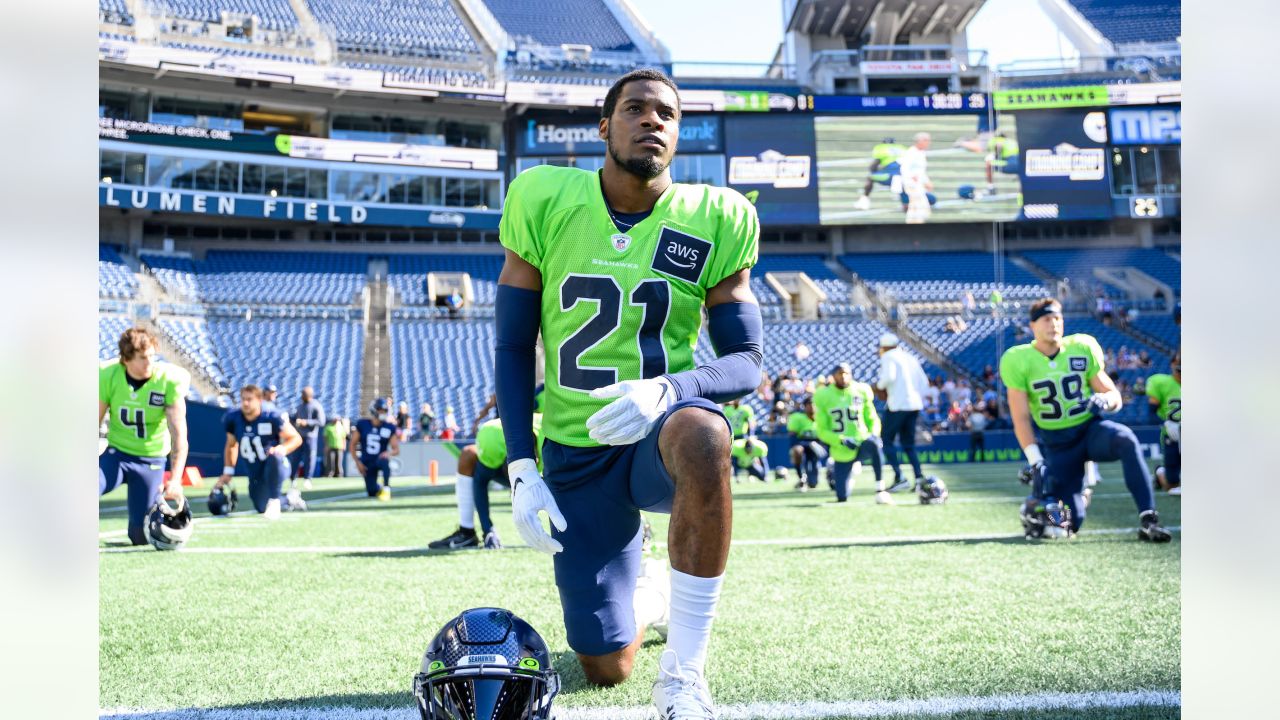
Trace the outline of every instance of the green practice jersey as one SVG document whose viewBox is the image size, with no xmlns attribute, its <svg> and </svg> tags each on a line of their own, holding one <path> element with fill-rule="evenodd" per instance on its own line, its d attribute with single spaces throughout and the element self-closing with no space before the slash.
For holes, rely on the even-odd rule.
<svg viewBox="0 0 1280 720">
<path fill-rule="evenodd" d="M 735 439 L 749 435 L 750 427 L 756 419 L 755 410 L 750 406 L 743 403 L 736 407 L 725 405 L 722 409 L 731 428 Z"/>
<path fill-rule="evenodd" d="M 569 446 L 596 447 L 585 426 L 586 419 L 612 400 L 589 398 L 590 391 L 621 381 L 653 378 L 694 368 L 693 353 L 701 323 L 701 309 L 708 290 L 726 278 L 756 263 L 760 228 L 754 207 L 736 190 L 674 182 L 657 201 L 650 215 L 626 233 L 619 233 L 604 202 L 599 174 L 574 168 L 538 166 L 522 172 L 509 186 L 500 226 L 500 243 L 539 270 L 542 281 L 541 331 L 546 349 L 544 416 L 546 437 Z"/>
<path fill-rule="evenodd" d="M 331 449 L 342 449 L 346 444 L 346 438 L 347 434 L 341 426 L 337 423 L 328 423 L 324 430 L 324 436 L 326 448 Z"/>
<path fill-rule="evenodd" d="M 1157 411 L 1159 417 L 1164 420 L 1181 421 L 1181 383 L 1170 374 L 1155 374 L 1150 377 L 1146 384 L 1146 392 L 1148 397 L 1157 400 L 1159 404 Z"/>
<path fill-rule="evenodd" d="M 806 440 L 816 439 L 815 421 L 803 412 L 793 412 L 788 416 L 787 427 L 788 432 L 796 435 L 799 439 Z"/>
<path fill-rule="evenodd" d="M 906 148 L 902 145 L 890 143 L 879 143 L 872 148 L 872 157 L 879 162 L 878 167 L 883 168 L 891 163 L 896 162 L 899 156 Z"/>
<path fill-rule="evenodd" d="M 1000 360 L 1000 375 L 1006 387 L 1026 392 L 1032 421 L 1041 429 L 1052 430 L 1072 428 L 1090 419 L 1086 401 L 1093 393 L 1089 381 L 1104 369 L 1103 351 L 1095 338 L 1086 334 L 1076 334 L 1063 337 L 1061 350 L 1051 359 L 1043 354 L 1030 343 L 1016 346 L 1006 351 Z"/>
<path fill-rule="evenodd" d="M 495 469 L 500 467 L 507 461 L 507 449 L 505 443 L 505 437 L 500 418 L 484 422 L 480 427 L 476 435 L 477 459 L 488 468 Z M 536 462 L 541 469 L 542 414 L 536 413 L 532 416 L 535 441 Z"/>
<path fill-rule="evenodd" d="M 880 431 L 880 421 L 873 405 L 874 397 L 869 385 L 855 381 L 842 391 L 833 384 L 818 388 L 813 395 L 817 438 L 828 445 L 832 459 L 837 462 L 850 462 L 856 458 L 857 452 L 844 446 L 841 439 L 851 438 L 858 444 Z"/>
<path fill-rule="evenodd" d="M 747 439 L 743 438 L 733 442 L 731 453 L 737 467 L 741 468 L 745 468 L 751 465 L 755 459 L 767 456 L 767 446 L 762 442 L 757 440 L 752 442 L 749 449 L 747 446 Z"/>
<path fill-rule="evenodd" d="M 190 382 L 189 372 L 179 367 L 161 362 L 153 364 L 153 375 L 136 390 L 128 382 L 124 366 L 117 359 L 100 365 L 99 380 L 99 400 L 108 406 L 108 445 L 124 453 L 141 457 L 160 457 L 168 454 L 172 445 L 165 410 L 186 396 Z"/>
<path fill-rule="evenodd" d="M 994 154 L 998 159 L 1006 160 L 1019 154 L 1019 146 L 1016 140 L 1009 138 L 1003 139 L 993 136 L 988 140 L 988 152 Z"/>
</svg>

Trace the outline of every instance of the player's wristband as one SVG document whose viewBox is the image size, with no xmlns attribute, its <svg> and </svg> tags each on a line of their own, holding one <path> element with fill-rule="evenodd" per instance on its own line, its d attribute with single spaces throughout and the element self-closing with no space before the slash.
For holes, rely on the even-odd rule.
<svg viewBox="0 0 1280 720">
<path fill-rule="evenodd" d="M 1025 447 L 1023 451 L 1027 459 L 1028 463 L 1032 465 L 1043 462 L 1043 456 L 1038 444 L 1032 443 Z"/>
<path fill-rule="evenodd" d="M 234 466 L 227 465 L 223 467 L 222 474 L 227 476 L 233 475 L 235 470 Z"/>
</svg>

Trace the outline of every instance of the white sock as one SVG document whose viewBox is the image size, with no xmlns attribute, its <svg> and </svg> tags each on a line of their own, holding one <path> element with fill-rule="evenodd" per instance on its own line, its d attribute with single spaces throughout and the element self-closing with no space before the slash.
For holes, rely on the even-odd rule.
<svg viewBox="0 0 1280 720">
<path fill-rule="evenodd" d="M 712 625 L 724 575 L 713 578 L 696 577 L 671 569 L 671 599 L 667 647 L 675 651 L 683 672 L 695 672 L 700 676 L 703 672 Z"/>
<path fill-rule="evenodd" d="M 455 488 L 460 527 L 467 529 L 474 529 L 475 507 L 473 481 L 472 477 L 459 474 L 457 475 Z"/>
</svg>

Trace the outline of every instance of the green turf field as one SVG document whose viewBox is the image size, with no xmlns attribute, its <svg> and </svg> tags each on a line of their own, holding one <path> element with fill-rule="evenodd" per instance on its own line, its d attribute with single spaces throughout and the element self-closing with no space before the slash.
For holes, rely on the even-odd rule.
<svg viewBox="0 0 1280 720">
<path fill-rule="evenodd" d="M 725 718 L 939 717 L 990 720 L 1017 718 L 1174 718 L 1180 715 L 1180 534 L 1169 545 L 1151 546 L 1135 539 L 1136 513 L 1115 465 L 1105 466 L 1084 534 L 1070 542 L 1028 543 L 1019 536 L 1017 464 L 931 467 L 951 486 L 951 500 L 943 507 L 921 506 L 906 495 L 892 508 L 872 504 L 870 470 L 859 476 L 851 503 L 837 506 L 830 491 L 799 494 L 783 483 L 736 485 L 734 543 L 712 643 L 707 679 Z M 554 651 L 565 684 L 557 703 L 565 718 L 643 717 L 662 644 L 654 638 L 644 645 L 633 680 L 611 689 L 589 688 L 566 645 L 549 558 L 524 548 L 431 553 L 424 546 L 456 526 L 452 486 L 425 487 L 422 478 L 399 478 L 389 504 L 352 496 L 362 487 L 358 479 L 321 480 L 307 496 L 313 509 L 268 522 L 253 514 L 209 519 L 201 491 L 188 489 L 200 520 L 188 549 L 173 554 L 125 547 L 122 489 L 102 499 L 100 527 L 100 705 L 104 714 L 148 718 L 414 718 L 409 687 L 427 642 L 443 622 L 467 607 L 492 604 L 510 608 L 537 627 Z M 507 543 L 518 543 L 504 490 L 491 492 L 498 531 Z M 1161 495 L 1157 501 L 1165 526 L 1180 525 L 1180 499 Z M 665 537 L 666 516 L 652 516 L 659 540 Z"/>
</svg>

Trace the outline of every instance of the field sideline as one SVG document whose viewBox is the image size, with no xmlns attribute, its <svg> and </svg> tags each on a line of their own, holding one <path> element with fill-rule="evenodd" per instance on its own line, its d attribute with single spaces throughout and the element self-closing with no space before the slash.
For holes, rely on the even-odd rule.
<svg viewBox="0 0 1280 720">
<path fill-rule="evenodd" d="M 829 490 L 799 495 L 781 482 L 735 484 L 735 540 L 712 645 L 707 677 L 724 719 L 925 717 L 982 720 L 1082 718 L 1175 718 L 1180 716 L 1180 532 L 1169 545 L 1153 546 L 1135 540 L 1136 513 L 1115 465 L 1106 465 L 1084 533 L 1072 542 L 1036 544 L 1022 540 L 1017 519 L 1017 463 L 931 466 L 952 488 L 950 503 L 927 508 L 904 496 L 896 508 L 873 505 L 870 470 L 859 476 L 851 503 L 838 506 Z M 611 689 L 589 687 L 566 644 L 549 559 L 518 546 L 505 492 L 491 492 L 498 531 L 511 546 L 502 551 L 426 552 L 425 545 L 456 526 L 451 483 L 427 488 L 422 478 L 397 478 L 389 504 L 363 498 L 358 479 L 321 480 L 307 496 L 313 508 L 269 523 L 253 513 L 209 519 L 200 489 L 189 489 L 199 522 L 186 551 L 164 554 L 125 546 L 122 490 L 100 502 L 100 717 L 145 719 L 248 720 L 415 718 L 409 687 L 427 641 L 444 621 L 466 607 L 491 604 L 508 607 L 534 624 L 548 641 L 565 684 L 556 704 L 561 720 L 644 718 L 661 642 L 650 638 L 640 652 L 633 680 Z M 1180 499 L 1161 495 L 1157 500 L 1165 526 L 1180 526 Z M 665 539 L 667 517 L 652 516 L 657 536 Z"/>
</svg>

